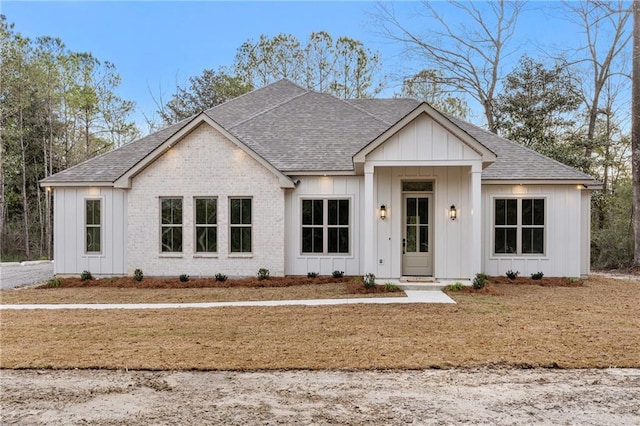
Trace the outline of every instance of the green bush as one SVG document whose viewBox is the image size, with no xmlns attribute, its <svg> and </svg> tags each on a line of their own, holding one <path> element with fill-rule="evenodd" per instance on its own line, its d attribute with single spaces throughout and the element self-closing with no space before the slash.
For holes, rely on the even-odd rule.
<svg viewBox="0 0 640 426">
<path fill-rule="evenodd" d="M 215 280 L 218 282 L 223 282 L 227 280 L 227 276 L 224 274 L 220 273 L 216 273 L 215 276 Z"/>
<path fill-rule="evenodd" d="M 269 279 L 270 273 L 269 269 L 263 268 L 258 269 L 257 278 L 258 280 L 262 280 Z"/>
<path fill-rule="evenodd" d="M 188 282 L 190 277 L 186 274 L 181 274 L 179 277 L 180 282 Z"/>
<path fill-rule="evenodd" d="M 307 278 L 317 278 L 319 275 L 319 273 L 317 272 L 308 272 L 307 274 Z"/>
<path fill-rule="evenodd" d="M 48 284 L 49 287 L 58 287 L 62 284 L 61 283 L 60 279 L 56 278 L 53 278 L 49 280 L 47 284 Z"/>
<path fill-rule="evenodd" d="M 511 280 L 513 280 L 517 278 L 519 274 L 519 271 L 515 271 L 509 270 L 506 272 L 506 276 Z"/>
<path fill-rule="evenodd" d="M 542 279 L 544 275 L 543 272 L 538 272 L 536 273 L 532 273 L 531 275 L 531 279 L 536 280 L 540 280 Z"/>
<path fill-rule="evenodd" d="M 464 285 L 463 284 L 459 282 L 455 282 L 454 284 L 448 285 L 445 289 L 445 290 L 452 291 L 459 291 L 463 289 L 464 287 Z"/>
<path fill-rule="evenodd" d="M 386 292 L 396 292 L 400 291 L 400 289 L 397 285 L 390 282 L 388 282 L 384 284 L 385 293 Z"/>
<path fill-rule="evenodd" d="M 81 281 L 85 281 L 90 280 L 92 279 L 92 275 L 90 271 L 86 270 L 85 270 L 81 273 L 80 277 Z"/>
<path fill-rule="evenodd" d="M 344 275 L 344 271 L 342 271 L 336 270 L 332 272 L 333 279 L 334 278 L 342 278 Z"/>
<path fill-rule="evenodd" d="M 365 288 L 369 289 L 374 287 L 375 285 L 375 280 L 376 278 L 374 274 L 372 273 L 368 273 L 364 276 L 363 281 Z"/>
<path fill-rule="evenodd" d="M 478 290 L 484 288 L 486 284 L 488 278 L 486 274 L 482 273 L 477 273 L 474 278 L 473 281 L 473 288 Z"/>
<path fill-rule="evenodd" d="M 135 269 L 133 276 L 133 278 L 134 280 L 139 282 L 143 280 L 144 276 L 143 271 L 140 269 Z"/>
</svg>

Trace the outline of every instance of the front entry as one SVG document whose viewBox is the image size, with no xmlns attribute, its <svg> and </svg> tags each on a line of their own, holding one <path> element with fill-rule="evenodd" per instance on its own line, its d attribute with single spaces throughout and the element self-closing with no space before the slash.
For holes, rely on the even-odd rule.
<svg viewBox="0 0 640 426">
<path fill-rule="evenodd" d="M 403 216 L 402 257 L 402 275 L 407 276 L 433 276 L 432 233 L 432 194 L 428 193 L 413 193 L 403 193 L 403 200 L 404 212 Z"/>
</svg>

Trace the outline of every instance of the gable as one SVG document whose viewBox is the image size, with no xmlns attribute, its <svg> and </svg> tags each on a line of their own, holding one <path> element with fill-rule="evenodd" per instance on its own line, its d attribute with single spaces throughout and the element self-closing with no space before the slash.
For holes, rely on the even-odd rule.
<svg viewBox="0 0 640 426">
<path fill-rule="evenodd" d="M 482 160 L 482 156 L 463 141 L 426 114 L 422 113 L 365 156 L 367 161 L 451 161 Z"/>
<path fill-rule="evenodd" d="M 188 137 L 191 133 L 202 125 L 206 125 L 212 128 L 222 136 L 224 140 L 231 144 L 236 146 L 242 152 L 252 158 L 265 169 L 277 177 L 282 188 L 293 188 L 294 184 L 290 178 L 282 173 L 266 160 L 258 155 L 250 148 L 205 114 L 201 113 L 188 124 L 164 142 L 150 153 L 141 161 L 129 170 L 114 182 L 114 187 L 127 188 L 131 187 L 131 180 L 151 164 L 184 139 Z M 206 158 L 209 162 L 210 167 L 225 167 L 225 158 L 216 157 Z M 214 144 L 219 142 L 215 139 L 210 142 Z M 187 163 L 182 165 L 188 168 L 189 164 Z"/>
</svg>

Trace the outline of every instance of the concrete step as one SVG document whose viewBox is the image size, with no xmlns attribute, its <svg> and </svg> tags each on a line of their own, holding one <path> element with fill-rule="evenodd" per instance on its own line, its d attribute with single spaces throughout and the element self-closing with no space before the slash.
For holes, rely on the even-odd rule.
<svg viewBox="0 0 640 426">
<path fill-rule="evenodd" d="M 446 286 L 445 284 L 437 282 L 400 282 L 398 285 L 399 288 L 403 290 L 410 290 L 439 291 L 445 288 Z"/>
</svg>

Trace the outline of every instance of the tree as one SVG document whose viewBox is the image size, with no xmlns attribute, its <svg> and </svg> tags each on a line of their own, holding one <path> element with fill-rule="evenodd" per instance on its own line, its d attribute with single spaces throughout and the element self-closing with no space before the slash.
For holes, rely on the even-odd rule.
<svg viewBox="0 0 640 426">
<path fill-rule="evenodd" d="M 633 1 L 633 56 L 632 109 L 632 147 L 633 189 L 633 210 L 634 218 L 633 222 L 634 234 L 634 266 L 640 266 L 640 3 Z"/>
<path fill-rule="evenodd" d="M 503 57 L 509 52 L 505 51 L 515 32 L 518 17 L 523 7 L 523 3 L 518 1 L 498 1 L 478 3 L 452 1 L 448 3 L 459 13 L 455 21 L 451 21 L 438 12 L 436 3 L 424 1 L 418 14 L 424 21 L 423 27 L 428 28 L 428 32 L 422 33 L 415 32 L 399 21 L 391 3 L 383 3 L 378 6 L 378 26 L 385 37 L 404 44 L 409 55 L 415 58 L 422 60 L 425 68 L 438 70 L 442 73 L 436 82 L 440 85 L 468 94 L 480 103 L 483 108 L 489 130 L 496 133 L 494 103 L 499 83 L 502 77 L 500 73 Z M 459 23 L 455 27 L 452 22 Z"/>
<path fill-rule="evenodd" d="M 51 194 L 39 187 L 38 180 L 112 147 L 114 141 L 125 142 L 133 138 L 137 131 L 128 117 L 133 108 L 133 103 L 120 99 L 114 90 L 121 81 L 112 64 L 100 62 L 89 53 L 68 52 L 61 40 L 49 37 L 30 40 L 15 32 L 4 16 L 0 14 L 0 62 L 3 68 L 0 76 L 0 239 L 3 243 L 0 249 L 0 256 L 21 259 L 51 254 Z"/>
<path fill-rule="evenodd" d="M 625 5 L 625 1 L 621 0 L 609 2 L 590 0 L 575 2 L 564 1 L 565 6 L 569 12 L 568 19 L 581 27 L 586 38 L 584 45 L 577 51 L 586 53 L 575 60 L 575 64 L 586 64 L 585 72 L 586 76 L 583 86 L 583 100 L 587 115 L 587 129 L 584 147 L 584 156 L 590 162 L 595 146 L 597 121 L 601 110 L 601 102 L 605 86 L 610 79 L 625 75 L 625 61 L 623 54 L 632 34 L 627 31 L 627 25 L 631 15 L 631 9 Z M 588 166 L 584 171 L 590 171 Z M 608 44 L 603 47 L 603 42 Z"/>
<path fill-rule="evenodd" d="M 469 109 L 465 100 L 451 95 L 448 91 L 443 88 L 438 82 L 442 77 L 440 72 L 435 70 L 423 70 L 412 76 L 404 79 L 400 93 L 395 96 L 414 98 L 427 103 L 444 113 L 455 116 L 465 120 L 469 113 Z"/>
<path fill-rule="evenodd" d="M 526 55 L 520 59 L 519 66 L 507 75 L 503 83 L 503 93 L 497 97 L 495 104 L 496 125 L 501 135 L 559 161 L 575 166 L 580 164 L 581 156 L 577 155 L 575 148 L 566 137 L 572 130 L 575 124 L 572 113 L 576 112 L 580 104 L 580 93 L 575 81 L 565 63 L 557 63 L 550 69 Z"/>
<path fill-rule="evenodd" d="M 169 102 L 164 105 L 159 105 L 158 114 L 166 124 L 173 124 L 191 116 L 225 102 L 236 97 L 253 90 L 253 86 L 239 77 L 230 75 L 222 69 L 215 71 L 211 69 L 205 69 L 202 75 L 189 78 L 189 87 L 179 87 Z"/>
<path fill-rule="evenodd" d="M 256 87 L 260 87 L 285 78 L 311 89 L 332 94 L 342 98 L 360 98 L 371 97 L 380 91 L 380 85 L 375 83 L 375 73 L 379 66 L 379 59 L 376 53 L 365 47 L 362 42 L 348 37 L 340 37 L 334 41 L 328 33 L 322 31 L 311 33 L 305 45 L 292 35 L 279 34 L 271 38 L 262 34 L 258 41 L 248 40 L 241 45 L 236 54 L 234 66 L 236 76 Z"/>
</svg>

